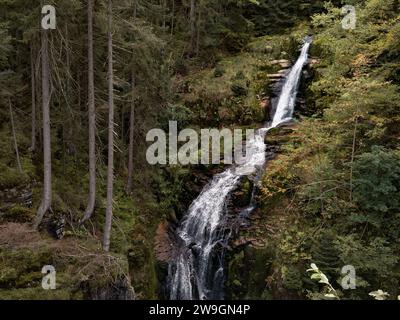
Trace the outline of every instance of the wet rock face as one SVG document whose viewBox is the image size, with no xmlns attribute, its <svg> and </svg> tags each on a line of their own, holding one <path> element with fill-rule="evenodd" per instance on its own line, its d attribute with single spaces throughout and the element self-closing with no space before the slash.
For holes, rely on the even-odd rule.
<svg viewBox="0 0 400 320">
<path fill-rule="evenodd" d="M 167 267 L 169 263 L 173 256 L 173 250 L 175 241 L 174 240 L 174 228 L 169 222 L 165 221 L 160 223 L 157 229 L 155 239 L 155 252 L 156 258 L 160 266 Z"/>
<path fill-rule="evenodd" d="M 299 86 L 297 98 L 296 105 L 294 112 L 295 119 L 301 116 L 311 116 L 320 115 L 321 111 L 318 108 L 315 103 L 314 95 L 311 90 L 311 84 L 316 76 L 319 60 L 310 58 L 308 62 L 303 71 L 302 75 L 302 79 Z"/>
<path fill-rule="evenodd" d="M 254 182 L 249 179 L 250 178 L 246 176 L 244 177 L 243 177 L 241 182 L 239 183 L 237 188 L 233 191 L 230 197 L 228 204 L 228 209 L 230 213 L 232 213 L 236 211 L 239 211 L 243 208 L 249 205 L 251 200 L 253 188 L 254 186 Z"/>
<path fill-rule="evenodd" d="M 119 278 L 111 284 L 106 287 L 93 289 L 89 289 L 89 295 L 92 300 L 136 300 L 135 293 L 133 287 L 132 287 L 128 278 Z"/>
<path fill-rule="evenodd" d="M 290 141 L 292 138 L 290 134 L 294 132 L 295 124 L 293 123 L 287 123 L 283 124 L 278 127 L 271 129 L 265 137 L 265 142 L 267 146 L 275 147 L 275 152 L 282 145 Z"/>
<path fill-rule="evenodd" d="M 183 240 L 177 236 L 176 232 L 177 224 L 165 221 L 164 221 L 159 224 L 157 229 L 156 234 L 154 241 L 155 244 L 154 249 L 156 260 L 156 266 L 158 282 L 158 297 L 161 299 L 168 299 L 170 290 L 168 280 L 168 276 L 169 266 L 170 262 L 178 256 L 180 248 L 184 248 Z M 196 251 L 196 246 L 191 246 L 188 250 Z"/>
</svg>

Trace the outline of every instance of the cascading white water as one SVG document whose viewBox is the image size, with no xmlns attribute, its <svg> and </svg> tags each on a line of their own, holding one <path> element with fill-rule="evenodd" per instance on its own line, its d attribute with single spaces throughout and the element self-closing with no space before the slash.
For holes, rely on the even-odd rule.
<svg viewBox="0 0 400 320">
<path fill-rule="evenodd" d="M 232 167 L 214 177 L 192 204 L 180 227 L 177 231 L 178 236 L 183 240 L 183 245 L 179 249 L 176 256 L 169 265 L 168 280 L 171 300 L 212 299 L 223 299 L 223 284 L 224 280 L 223 263 L 223 256 L 217 246 L 226 243 L 227 236 L 223 229 L 228 197 L 244 175 L 251 175 L 265 164 L 265 155 L 266 147 L 264 143 L 264 137 L 268 130 L 292 119 L 302 69 L 307 60 L 311 39 L 307 37 L 301 51 L 300 56 L 288 75 L 283 86 L 272 123 L 270 126 L 257 130 L 254 138 L 247 142 L 246 151 L 246 160 L 244 164 Z"/>
<path fill-rule="evenodd" d="M 306 62 L 308 58 L 308 52 L 311 42 L 311 38 L 307 37 L 304 44 L 299 57 L 295 64 L 292 68 L 285 82 L 280 95 L 279 100 L 274 117 L 272 123 L 271 128 L 275 127 L 284 122 L 291 120 L 293 113 L 301 74 L 303 67 Z"/>
</svg>

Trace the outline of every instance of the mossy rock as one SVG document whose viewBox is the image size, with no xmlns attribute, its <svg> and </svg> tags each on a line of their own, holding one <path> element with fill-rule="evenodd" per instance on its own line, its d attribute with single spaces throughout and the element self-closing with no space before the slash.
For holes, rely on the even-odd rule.
<svg viewBox="0 0 400 320">
<path fill-rule="evenodd" d="M 244 207 L 250 204 L 254 183 L 247 177 L 243 177 L 242 182 L 240 183 L 238 188 L 232 194 L 231 198 L 231 202 L 233 207 L 236 208 Z"/>
<path fill-rule="evenodd" d="M 0 249 L 0 253 L 2 257 L 0 264 L 0 286 L 4 288 L 14 288 L 31 286 L 38 282 L 42 275 L 41 274 L 42 267 L 45 265 L 53 264 L 53 257 L 49 248 L 45 247 L 39 250 L 23 249 L 14 250 Z"/>
<path fill-rule="evenodd" d="M 266 135 L 265 138 L 265 143 L 268 145 L 282 145 L 287 143 L 292 140 L 290 134 L 293 133 L 293 129 L 288 126 L 281 126 L 283 127 L 278 127 L 270 129 Z"/>
</svg>

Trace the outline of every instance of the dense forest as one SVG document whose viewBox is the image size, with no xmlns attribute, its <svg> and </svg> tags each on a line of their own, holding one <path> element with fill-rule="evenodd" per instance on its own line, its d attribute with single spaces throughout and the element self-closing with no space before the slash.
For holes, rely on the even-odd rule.
<svg viewBox="0 0 400 320">
<path fill-rule="evenodd" d="M 180 298 L 171 294 L 171 263 L 175 258 L 180 226 L 192 204 L 214 178 L 229 168 L 229 164 L 150 164 L 146 156 L 149 147 L 148 132 L 156 127 L 168 131 L 172 121 L 177 121 L 178 130 L 190 128 L 199 134 L 203 128 L 240 129 L 260 128 L 273 119 L 274 104 L 290 71 L 294 69 L 307 36 L 312 37 L 308 58 L 301 73 L 293 119 L 287 124 L 273 127 L 265 134 L 266 158 L 261 175 L 236 178 L 234 187 L 222 204 L 227 218 L 217 229 L 230 234 L 227 240 L 213 249 L 223 255 L 223 299 L 355 299 L 397 300 L 400 295 L 400 4 L 397 0 L 298 1 L 262 0 L 0 0 L 0 299 L 161 299 Z M 56 288 L 45 290 L 43 276 L 53 268 L 56 272 Z M 236 228 L 237 216 L 250 206 L 251 214 Z M 195 299 L 209 296 L 199 291 Z M 193 243 L 188 250 L 195 252 L 197 243 Z"/>
</svg>

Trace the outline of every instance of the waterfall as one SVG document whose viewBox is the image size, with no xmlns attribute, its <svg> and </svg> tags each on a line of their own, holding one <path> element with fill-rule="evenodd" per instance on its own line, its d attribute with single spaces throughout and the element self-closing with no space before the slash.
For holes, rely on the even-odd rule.
<svg viewBox="0 0 400 320">
<path fill-rule="evenodd" d="M 304 65 L 308 58 L 308 52 L 311 42 L 311 38 L 307 37 L 304 44 L 299 57 L 295 64 L 292 68 L 285 82 L 280 95 L 279 100 L 274 117 L 272 123 L 271 127 L 275 127 L 282 123 L 283 123 L 292 119 L 296 98 L 300 80 L 301 73 Z"/>
<path fill-rule="evenodd" d="M 264 138 L 268 130 L 290 120 L 293 114 L 302 69 L 308 58 L 308 52 L 311 42 L 311 38 L 307 37 L 301 51 L 300 56 L 288 75 L 282 88 L 272 124 L 264 128 L 259 129 L 251 140 L 247 142 L 246 151 L 246 163 L 234 166 L 215 176 L 191 205 L 180 226 L 177 231 L 177 235 L 183 240 L 177 251 L 176 255 L 169 265 L 168 276 L 168 282 L 171 300 L 214 299 L 223 299 L 224 269 L 224 248 L 229 239 L 229 232 L 223 229 L 226 221 L 227 203 L 228 197 L 238 184 L 243 176 L 253 174 L 264 166 L 266 160 Z M 254 209 L 254 203 L 245 210 L 247 214 Z"/>
</svg>

